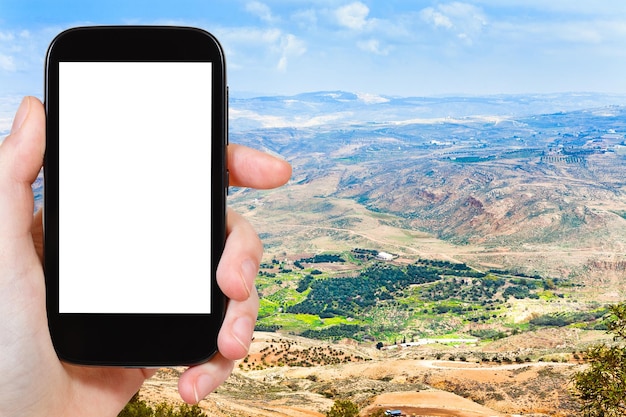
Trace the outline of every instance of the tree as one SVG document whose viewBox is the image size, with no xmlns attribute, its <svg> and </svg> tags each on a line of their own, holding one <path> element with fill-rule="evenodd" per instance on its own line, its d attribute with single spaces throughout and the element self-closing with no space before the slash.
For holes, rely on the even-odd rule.
<svg viewBox="0 0 626 417">
<path fill-rule="evenodd" d="M 609 307 L 609 313 L 604 320 L 608 328 L 607 332 L 614 335 L 614 343 L 610 345 L 604 344 L 596 345 L 588 350 L 587 355 L 589 366 L 586 370 L 576 373 L 573 378 L 575 393 L 581 403 L 581 410 L 584 417 L 616 417 L 626 415 L 626 302 Z"/>
<path fill-rule="evenodd" d="M 136 393 L 122 411 L 118 415 L 117 417 L 208 417 L 199 406 L 195 405 L 190 406 L 186 404 L 183 404 L 176 408 L 170 404 L 163 402 L 156 405 L 154 409 L 143 400 L 141 400 L 138 393 Z"/>
<path fill-rule="evenodd" d="M 330 410 L 326 414 L 327 417 L 357 417 L 359 413 L 358 406 L 349 400 L 336 400 Z"/>
</svg>

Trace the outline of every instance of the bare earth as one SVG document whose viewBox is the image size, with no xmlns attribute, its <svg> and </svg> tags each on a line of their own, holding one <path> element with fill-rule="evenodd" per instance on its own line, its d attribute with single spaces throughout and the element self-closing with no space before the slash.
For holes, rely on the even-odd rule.
<svg viewBox="0 0 626 417">
<path fill-rule="evenodd" d="M 483 417 L 488 416 L 498 417 L 506 415 L 480 405 L 451 393 L 439 391 L 425 391 L 423 392 L 409 393 L 403 392 L 383 394 L 375 397 L 373 406 L 365 410 L 381 408 L 388 409 L 399 409 L 405 414 L 409 415 L 422 416 Z"/>
<path fill-rule="evenodd" d="M 522 363 L 483 363 L 469 356 L 466 362 L 433 359 L 437 353 L 456 354 L 469 347 L 424 346 L 382 351 L 365 346 L 336 343 L 332 344 L 295 337 L 257 332 L 248 361 L 260 357 L 264 348 L 277 345 L 275 337 L 289 342 L 291 352 L 312 347 L 330 349 L 351 354 L 359 353 L 367 360 L 354 362 L 320 366 L 276 366 L 268 355 L 264 359 L 267 366 L 262 369 L 244 370 L 238 366 L 229 380 L 199 405 L 211 416 L 222 417 L 309 417 L 324 416 L 336 399 L 349 399 L 357 404 L 361 410 L 360 416 L 365 417 L 379 409 L 400 409 L 405 416 L 460 417 L 511 417 L 515 416 L 552 417 L 577 416 L 577 408 L 569 390 L 570 375 L 583 366 L 571 360 L 565 362 L 536 360 Z M 142 397 L 154 403 L 166 400 L 172 402 L 180 401 L 175 387 L 180 369 L 162 370 L 143 386 Z M 527 346 L 537 343 L 551 346 L 559 342 L 567 344 L 574 337 L 567 332 L 526 336 Z M 513 339 L 508 347 L 505 341 L 491 346 L 473 347 L 483 354 L 504 354 L 512 356 L 511 347 L 517 344 Z M 543 352 L 556 352 L 552 346 Z"/>
</svg>

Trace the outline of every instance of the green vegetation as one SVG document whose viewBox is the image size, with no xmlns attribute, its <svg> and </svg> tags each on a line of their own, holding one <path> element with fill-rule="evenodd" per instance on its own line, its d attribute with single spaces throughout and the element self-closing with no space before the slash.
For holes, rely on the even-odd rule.
<svg viewBox="0 0 626 417">
<path fill-rule="evenodd" d="M 441 336 L 454 333 L 470 334 L 483 340 L 492 340 L 539 327 L 575 326 L 581 328 L 598 329 L 604 310 L 552 313 L 532 318 L 530 322 L 516 323 L 508 315 L 512 303 L 527 300 L 539 303 L 554 303 L 564 298 L 571 286 L 566 280 L 505 270 L 480 271 L 464 263 L 419 258 L 411 263 L 380 260 L 378 250 L 356 248 L 349 252 L 320 254 L 292 261 L 286 260 L 262 264 L 261 273 L 257 281 L 257 288 L 261 297 L 261 305 L 256 330 L 284 331 L 316 339 L 333 340 L 348 338 L 359 340 L 397 340 L 410 335 L 414 337 L 429 337 L 434 334 Z M 472 328 L 473 323 L 484 325 L 480 330 Z"/>
<path fill-rule="evenodd" d="M 355 317 L 377 305 L 380 301 L 392 299 L 394 294 L 410 285 L 427 283 L 439 279 L 436 273 L 426 268 L 421 268 L 414 265 L 405 270 L 399 267 L 383 264 L 375 264 L 360 272 L 359 277 L 350 277 L 330 279 L 318 279 L 310 281 L 311 290 L 306 300 L 292 306 L 287 311 L 291 313 L 297 313 L 316 314 L 323 318 L 338 316 L 344 316 Z"/>
<path fill-rule="evenodd" d="M 587 353 L 588 368 L 574 375 L 573 380 L 576 394 L 581 403 L 581 411 L 585 417 L 617 417 L 626 415 L 626 303 L 609 306 L 609 313 L 605 320 L 609 333 L 613 334 L 615 343 L 611 345 L 603 344 L 597 345 L 589 349 Z"/>
<path fill-rule="evenodd" d="M 356 355 L 331 346 L 304 348 L 299 347 L 292 341 L 281 339 L 272 339 L 271 344 L 260 351 L 260 356 L 247 356 L 239 365 L 240 369 L 247 370 L 261 370 L 273 366 L 290 366 L 309 367 L 342 364 L 340 363 L 360 362 L 370 360 L 358 355 Z"/>
<path fill-rule="evenodd" d="M 329 327 L 322 329 L 311 329 L 305 330 L 302 334 L 302 336 L 313 339 L 334 340 L 338 340 L 348 338 L 359 338 L 359 335 L 362 335 L 366 333 L 366 327 L 352 324 L 342 324 L 344 323 L 338 325 Z"/>
<path fill-rule="evenodd" d="M 136 393 L 122 411 L 118 415 L 118 417 L 208 417 L 197 404 L 191 406 L 184 404 L 176 408 L 165 402 L 161 402 L 153 408 L 146 403 L 145 401 L 140 399 L 138 393 Z"/>
<path fill-rule="evenodd" d="M 330 410 L 326 414 L 327 417 L 354 417 L 358 416 L 359 412 L 357 405 L 352 402 L 348 400 L 336 400 Z"/>
<path fill-rule="evenodd" d="M 451 162 L 462 163 L 475 163 L 492 161 L 492 160 L 496 159 L 496 157 L 492 155 L 488 156 L 459 156 L 454 158 L 450 158 Z"/>
<path fill-rule="evenodd" d="M 607 313 L 607 309 L 598 309 L 598 310 L 587 312 L 562 312 L 544 315 L 531 319 L 530 324 L 538 326 L 562 327 L 578 323 L 595 323 Z"/>
<path fill-rule="evenodd" d="M 304 263 L 323 263 L 327 262 L 331 263 L 336 262 L 346 262 L 340 255 L 334 254 L 320 254 L 314 256 L 310 258 L 304 258 L 295 262 Z"/>
</svg>

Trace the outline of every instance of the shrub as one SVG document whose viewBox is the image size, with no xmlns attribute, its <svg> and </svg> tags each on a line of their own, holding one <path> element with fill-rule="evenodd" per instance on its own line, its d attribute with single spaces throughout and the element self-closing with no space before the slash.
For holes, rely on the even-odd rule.
<svg viewBox="0 0 626 417">
<path fill-rule="evenodd" d="M 326 414 L 327 417 L 357 417 L 359 413 L 358 406 L 349 400 L 336 400 L 330 410 Z"/>
<path fill-rule="evenodd" d="M 614 417 L 623 416 L 626 409 L 626 302 L 609 307 L 609 314 L 605 319 L 608 328 L 608 332 L 614 334 L 614 339 L 616 343 L 612 345 L 601 344 L 588 349 L 587 356 L 589 366 L 586 370 L 576 373 L 573 378 L 575 393 L 581 404 L 581 411 L 585 417 Z"/>
</svg>

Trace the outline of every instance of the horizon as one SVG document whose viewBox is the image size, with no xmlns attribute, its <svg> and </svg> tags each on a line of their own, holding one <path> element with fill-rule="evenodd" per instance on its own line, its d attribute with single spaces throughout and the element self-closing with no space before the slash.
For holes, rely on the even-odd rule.
<svg viewBox="0 0 626 417">
<path fill-rule="evenodd" d="M 292 97 L 311 94 L 332 93 L 342 93 L 367 96 L 376 96 L 396 99 L 419 98 L 429 99 L 446 98 L 479 98 L 502 97 L 513 97 L 518 96 L 531 97 L 535 96 L 539 97 L 573 95 L 585 95 L 622 97 L 626 98 L 626 92 L 610 92 L 577 90 L 565 91 L 535 91 L 512 93 L 503 92 L 499 93 L 472 93 L 454 92 L 434 94 L 416 95 L 407 94 L 407 95 L 387 93 L 385 92 L 376 93 L 368 91 L 356 91 L 337 89 L 323 90 L 309 90 L 296 92 L 285 94 L 275 93 L 277 94 L 249 91 L 231 91 L 229 96 L 239 99 L 251 99 L 269 97 L 273 98 L 284 97 Z"/>
<path fill-rule="evenodd" d="M 260 99 L 290 99 L 300 96 L 315 95 L 348 94 L 357 96 L 355 101 L 366 107 L 371 107 L 389 102 L 414 99 L 419 100 L 488 99 L 501 99 L 528 98 L 543 99 L 548 103 L 532 112 L 510 113 L 505 117 L 522 117 L 531 114 L 549 114 L 553 112 L 566 112 L 599 108 L 610 106 L 626 106 L 626 93 L 609 93 L 586 91 L 531 93 L 467 94 L 447 94 L 418 96 L 382 94 L 341 90 L 320 90 L 316 91 L 307 91 L 291 94 L 267 94 L 248 92 L 230 92 L 230 100 L 251 102 Z M 288 114 L 274 108 L 262 109 L 266 112 L 252 112 L 244 109 L 243 114 L 238 113 L 239 110 L 229 103 L 230 111 L 230 126 L 232 131 L 245 130 L 249 127 L 244 122 L 241 127 L 237 127 L 236 119 L 255 119 L 259 120 L 264 117 L 274 118 L 270 124 L 266 124 L 263 128 L 284 127 L 298 127 L 293 120 L 286 122 Z M 0 94 L 0 143 L 8 133 L 12 123 L 14 114 L 22 98 L 21 94 Z M 458 118 L 478 116 L 494 116 L 498 112 L 460 113 L 456 112 L 453 116 Z M 576 97 L 587 98 L 593 103 L 585 104 L 568 100 Z M 332 125 L 338 119 L 322 120 L 317 125 Z M 43 99 L 43 91 L 33 96 Z M 323 107 L 322 114 L 329 111 Z M 441 116 L 431 118 L 434 122 Z M 373 121 L 365 118 L 362 122 Z M 349 100 L 336 100 L 345 103 Z M 394 121 L 403 120 L 401 116 Z M 306 112 L 302 111 L 301 116 L 305 116 Z M 262 110 L 257 106 L 254 110 Z M 547 112 L 545 108 L 553 108 Z M 559 102 L 558 99 L 567 99 Z M 423 120 L 430 119 L 426 116 Z"/>
</svg>

